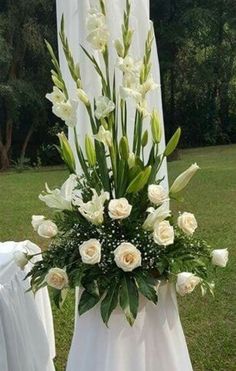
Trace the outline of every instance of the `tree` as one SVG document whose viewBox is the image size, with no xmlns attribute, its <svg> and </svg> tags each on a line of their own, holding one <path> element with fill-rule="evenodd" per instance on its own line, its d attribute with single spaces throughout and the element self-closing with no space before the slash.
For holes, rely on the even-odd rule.
<svg viewBox="0 0 236 371">
<path fill-rule="evenodd" d="M 0 130 L 0 169 L 7 169 L 10 165 L 13 138 L 16 132 L 20 134 L 21 142 L 20 157 L 24 156 L 30 139 L 37 126 L 47 123 L 48 119 L 47 106 L 45 103 L 44 96 L 49 87 L 50 80 L 49 76 L 50 70 L 49 60 L 44 43 L 44 37 L 49 38 L 55 42 L 56 32 L 55 1 L 51 0 L 21 0 L 17 1 L 11 0 L 1 0 L 0 17 Z"/>
</svg>

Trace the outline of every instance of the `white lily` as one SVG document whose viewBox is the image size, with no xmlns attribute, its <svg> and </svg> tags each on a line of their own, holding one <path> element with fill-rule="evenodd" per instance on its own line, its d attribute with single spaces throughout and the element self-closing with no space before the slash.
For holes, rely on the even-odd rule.
<svg viewBox="0 0 236 371">
<path fill-rule="evenodd" d="M 104 217 L 103 218 L 104 212 L 104 204 L 110 197 L 109 198 L 109 193 L 107 192 L 102 191 L 100 195 L 99 196 L 95 189 L 92 189 L 93 194 L 92 198 L 89 202 L 85 203 L 83 201 L 81 198 L 80 192 L 74 192 L 73 197 L 73 204 L 78 207 L 79 212 L 90 222 L 93 224 L 98 225 L 103 223 Z"/>
<path fill-rule="evenodd" d="M 199 167 L 196 163 L 194 163 L 185 171 L 177 177 L 177 178 L 172 185 L 170 189 L 170 193 L 173 194 L 177 193 L 184 189 L 190 181 L 191 179 L 200 168 Z"/>
<path fill-rule="evenodd" d="M 155 209 L 152 207 L 148 208 L 147 211 L 149 214 L 145 221 L 142 228 L 148 231 L 153 231 L 155 224 L 163 221 L 171 215 L 171 212 L 168 207 L 166 203 L 163 203 L 159 208 Z"/>
<path fill-rule="evenodd" d="M 69 176 L 69 177 L 66 181 L 62 186 L 61 189 L 58 189 L 50 190 L 47 184 L 46 185 L 46 194 L 41 194 L 39 195 L 39 199 L 44 202 L 49 207 L 58 210 L 72 210 L 72 197 L 73 191 L 76 187 L 78 183 L 77 180 L 77 176 L 73 174 Z"/>
</svg>

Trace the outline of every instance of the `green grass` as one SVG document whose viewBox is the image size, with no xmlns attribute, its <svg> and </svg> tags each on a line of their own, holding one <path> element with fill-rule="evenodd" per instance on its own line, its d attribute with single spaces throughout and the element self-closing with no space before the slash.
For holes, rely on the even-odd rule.
<svg viewBox="0 0 236 371">
<path fill-rule="evenodd" d="M 214 248 L 221 248 L 228 247 L 230 251 L 230 262 L 227 269 L 217 270 L 215 298 L 208 295 L 202 299 L 199 292 L 195 292 L 190 296 L 179 299 L 181 317 L 195 371 L 235 371 L 236 363 L 236 279 L 235 275 L 236 257 L 236 146 L 217 147 L 196 149 L 182 151 L 181 160 L 169 163 L 170 178 L 173 179 L 193 162 L 197 162 L 202 169 L 194 179 L 184 195 L 185 199 L 184 204 L 179 204 L 178 208 L 196 213 L 199 224 L 199 234 L 210 242 Z M 13 240 L 31 239 L 45 249 L 45 242 L 37 237 L 32 231 L 30 223 L 32 214 L 43 214 L 48 215 L 48 211 L 38 199 L 38 195 L 43 188 L 46 180 L 51 187 L 60 185 L 67 175 L 65 171 L 27 171 L 22 174 L 12 173 L 0 175 L 0 241 L 15 239 Z M 74 302 L 72 293 L 70 298 L 61 312 L 54 309 L 57 344 L 57 365 L 59 371 L 63 371 L 73 329 Z"/>
</svg>

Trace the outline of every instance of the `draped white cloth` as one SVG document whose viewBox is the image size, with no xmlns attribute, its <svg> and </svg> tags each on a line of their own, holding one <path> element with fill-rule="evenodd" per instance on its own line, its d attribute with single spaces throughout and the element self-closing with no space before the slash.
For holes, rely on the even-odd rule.
<svg viewBox="0 0 236 371">
<path fill-rule="evenodd" d="M 117 309 L 111 317 L 108 329 L 102 322 L 98 306 L 84 315 L 77 318 L 73 340 L 68 360 L 67 371 L 191 371 L 192 368 L 179 316 L 174 288 L 167 284 L 159 288 L 159 302 L 157 306 L 144 301 L 134 327 L 130 328 L 126 322 L 122 313 Z M 91 50 L 86 40 L 86 19 L 89 6 L 97 4 L 98 0 L 57 0 L 57 15 L 59 24 L 63 13 L 65 18 L 65 27 L 73 55 L 80 64 L 84 90 L 88 93 L 91 99 L 100 94 L 99 81 L 91 64 L 79 47 L 80 43 L 94 54 L 97 60 L 101 62 L 99 54 Z M 135 30 L 134 39 L 134 44 L 131 51 L 134 58 L 139 60 L 143 55 L 145 40 L 151 24 L 149 16 L 149 0 L 131 0 L 132 6 L 131 27 Z M 121 37 L 121 26 L 126 0 L 106 0 L 106 6 L 110 33 L 113 40 Z M 78 114 L 78 122 L 77 127 L 79 135 L 79 140 L 82 144 L 85 133 L 89 131 L 89 123 L 84 107 L 80 104 Z M 161 118 L 163 135 L 164 130 L 161 94 L 160 88 L 149 94 L 149 109 L 157 108 Z M 74 94 L 74 84 L 70 76 L 66 62 L 59 43 L 59 55 L 62 72 L 71 96 Z M 159 84 L 160 80 L 159 66 L 156 43 L 152 52 L 153 74 L 154 81 Z M 160 178 L 164 177 L 163 185 L 168 189 L 168 182 L 166 161 L 159 173 Z M 128 122 L 132 122 L 135 116 L 132 108 L 128 113 Z M 111 69 L 115 66 L 116 60 L 114 52 L 111 52 Z M 165 147 L 165 136 L 164 134 L 159 148 L 161 154 Z M 75 145 L 72 133 L 70 133 L 71 144 Z M 145 124 L 149 131 L 149 123 L 146 119 Z M 131 129 L 128 137 L 132 136 Z"/>
<path fill-rule="evenodd" d="M 46 288 L 39 291 L 35 298 L 31 292 L 25 293 L 29 288 L 29 280 L 24 278 L 31 267 L 30 264 L 26 267 L 24 271 L 17 267 L 13 259 L 13 255 L 15 251 L 27 251 L 31 254 L 36 254 L 40 253 L 40 249 L 35 245 L 28 241 L 18 243 L 14 242 L 0 243 L 0 371 L 54 371 L 53 359 L 55 356 L 55 350 L 54 333 L 51 309 L 48 293 Z M 36 260 L 41 257 L 37 256 Z"/>
</svg>

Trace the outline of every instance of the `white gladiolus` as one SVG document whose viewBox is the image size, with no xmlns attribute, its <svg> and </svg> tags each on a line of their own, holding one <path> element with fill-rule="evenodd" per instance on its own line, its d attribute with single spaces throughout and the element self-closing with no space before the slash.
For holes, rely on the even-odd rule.
<svg viewBox="0 0 236 371">
<path fill-rule="evenodd" d="M 129 98 L 133 98 L 137 103 L 140 102 L 141 98 L 141 96 L 140 92 L 134 89 L 121 86 L 120 89 L 120 97 L 124 100 L 128 99 Z"/>
<path fill-rule="evenodd" d="M 131 56 L 127 56 L 123 59 L 124 58 L 118 58 L 118 60 L 117 65 L 120 70 L 124 73 L 135 73 L 133 72 L 137 71 L 136 65 L 134 60 Z"/>
<path fill-rule="evenodd" d="M 195 216 L 191 213 L 185 212 L 179 216 L 178 219 L 177 223 L 180 229 L 185 233 L 190 236 L 194 233 L 198 226 Z"/>
<path fill-rule="evenodd" d="M 105 23 L 105 16 L 95 8 L 91 8 L 89 12 L 89 14 L 87 18 L 87 29 L 89 33 L 97 31 L 104 27 Z"/>
<path fill-rule="evenodd" d="M 151 202 L 155 205 L 158 206 L 169 200 L 168 195 L 168 194 L 165 190 L 161 185 L 157 185 L 153 184 L 148 186 L 148 197 Z"/>
<path fill-rule="evenodd" d="M 24 268 L 28 263 L 27 253 L 22 251 L 18 251 L 20 250 L 13 252 L 13 258 L 17 266 L 21 268 L 23 270 Z"/>
<path fill-rule="evenodd" d="M 162 221 L 162 222 L 155 224 L 154 229 L 153 236 L 154 242 L 161 246 L 168 246 L 174 243 L 174 230 L 173 226 L 170 225 L 169 221 Z"/>
<path fill-rule="evenodd" d="M 144 223 L 143 226 L 144 229 L 149 231 L 153 231 L 154 227 L 155 224 L 161 222 L 167 218 L 171 215 L 171 212 L 168 207 L 166 203 L 163 203 L 162 206 L 161 206 L 156 209 L 152 208 L 147 209 L 147 211 L 149 214 Z"/>
<path fill-rule="evenodd" d="M 79 193 L 74 192 L 73 204 L 78 207 L 79 212 L 90 222 L 93 224 L 98 225 L 103 223 L 104 215 L 104 204 L 108 199 L 109 201 L 109 193 L 107 192 L 102 191 L 100 195 L 98 195 L 95 189 L 92 189 L 93 195 L 91 201 L 84 203 L 82 199 L 81 198 Z"/>
<path fill-rule="evenodd" d="M 78 102 L 74 100 L 67 100 L 66 102 L 62 102 L 54 105 L 52 110 L 55 115 L 64 121 L 68 127 L 73 127 L 76 125 L 77 121 L 77 112 Z"/>
<path fill-rule="evenodd" d="M 150 78 L 143 83 L 140 87 L 140 92 L 143 97 L 145 97 L 147 93 L 154 90 L 158 88 L 160 88 L 160 84 L 156 84 L 151 76 Z"/>
<path fill-rule="evenodd" d="M 40 226 L 41 223 L 45 221 L 45 217 L 42 215 L 33 215 L 32 218 L 31 224 L 34 230 L 37 231 L 39 226 Z"/>
<path fill-rule="evenodd" d="M 141 115 L 142 115 L 144 119 L 145 118 L 149 117 L 151 114 L 148 108 L 148 105 L 146 100 L 141 100 L 137 105 L 137 109 Z"/>
<path fill-rule="evenodd" d="M 228 249 L 227 248 L 225 249 L 219 249 L 213 250 L 211 254 L 212 258 L 212 264 L 221 267 L 226 267 L 227 263 L 228 263 L 229 255 Z"/>
<path fill-rule="evenodd" d="M 58 229 L 56 224 L 50 220 L 45 220 L 39 225 L 37 231 L 40 237 L 46 238 L 48 239 L 52 238 L 56 236 L 58 232 Z"/>
<path fill-rule="evenodd" d="M 174 194 L 179 192 L 185 188 L 190 181 L 192 177 L 193 177 L 197 170 L 199 170 L 199 166 L 195 163 L 196 164 L 192 164 L 186 171 L 179 175 L 172 185 L 170 189 L 170 193 Z"/>
<path fill-rule="evenodd" d="M 95 115 L 98 120 L 99 120 L 106 117 L 115 109 L 115 105 L 113 101 L 109 100 L 110 99 L 104 96 L 101 96 L 96 99 L 96 106 Z"/>
<path fill-rule="evenodd" d="M 137 267 L 141 266 L 142 260 L 141 253 L 135 246 L 130 243 L 126 242 L 125 242 L 118 246 L 114 252 L 115 259 L 116 265 L 124 271 L 126 272 L 130 272 L 137 268 Z"/>
<path fill-rule="evenodd" d="M 68 276 L 65 270 L 58 268 L 53 268 L 51 269 L 50 269 L 45 278 L 46 283 L 51 287 L 52 287 L 58 290 L 61 290 L 68 286 L 68 281 L 69 283 Z"/>
<path fill-rule="evenodd" d="M 66 98 L 64 94 L 58 87 L 54 86 L 53 88 L 53 92 L 51 93 L 46 94 L 46 98 L 51 102 L 53 103 L 53 105 L 59 104 L 66 101 Z"/>
<path fill-rule="evenodd" d="M 91 105 L 90 104 L 90 102 L 88 96 L 83 89 L 79 88 L 81 89 L 77 89 L 77 91 L 76 91 L 78 99 L 87 106 Z"/>
<path fill-rule="evenodd" d="M 179 273 L 177 277 L 176 290 L 181 296 L 183 296 L 192 292 L 195 288 L 201 281 L 201 279 L 193 274 L 189 272 L 181 272 L 183 273 Z"/>
<path fill-rule="evenodd" d="M 98 132 L 94 137 L 96 140 L 102 143 L 106 146 L 110 147 L 112 144 L 112 135 L 111 131 L 107 130 L 101 125 Z"/>
<path fill-rule="evenodd" d="M 98 264 L 101 260 L 101 245 L 99 241 L 95 239 L 91 239 L 87 241 L 80 245 L 79 249 L 82 261 L 83 261 L 83 263 L 91 265 Z"/>
<path fill-rule="evenodd" d="M 110 201 L 108 208 L 109 212 L 109 216 L 113 219 L 117 220 L 121 220 L 127 218 L 130 214 L 132 210 L 132 204 L 131 206 L 126 198 L 121 198 L 119 199 L 114 199 Z"/>
<path fill-rule="evenodd" d="M 66 180 L 66 182 L 62 185 L 61 189 L 50 190 L 46 183 L 46 189 L 47 193 L 45 194 L 41 194 L 39 195 L 39 199 L 44 202 L 45 202 L 48 207 L 58 210 L 72 210 L 72 197 L 73 191 L 76 187 L 78 183 L 77 180 L 77 176 L 73 174 Z"/>
<path fill-rule="evenodd" d="M 91 45 L 94 49 L 98 50 L 103 51 L 106 46 L 108 42 L 109 36 L 109 32 L 106 24 L 106 20 L 104 15 L 95 8 L 91 8 L 89 14 L 87 18 L 87 25 L 88 35 L 87 40 Z"/>
</svg>

